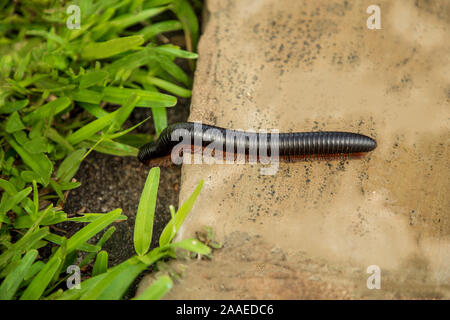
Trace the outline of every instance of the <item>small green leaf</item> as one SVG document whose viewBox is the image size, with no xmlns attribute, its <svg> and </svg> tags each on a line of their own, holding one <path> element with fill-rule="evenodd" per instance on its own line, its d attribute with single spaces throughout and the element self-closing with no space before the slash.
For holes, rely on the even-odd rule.
<svg viewBox="0 0 450 320">
<path fill-rule="evenodd" d="M 132 300 L 158 300 L 164 297 L 165 294 L 169 291 L 170 291 L 173 286 L 173 283 L 170 277 L 166 275 L 159 277 L 154 283 L 144 290 L 144 292 L 137 297 Z"/>
<path fill-rule="evenodd" d="M 101 248 L 112 235 L 115 231 L 116 229 L 114 226 L 109 228 L 105 231 L 98 242 L 97 242 L 96 246 Z M 95 253 L 90 253 L 86 255 L 86 256 L 79 265 L 80 269 L 81 268 L 91 262 L 95 255 Z"/>
<path fill-rule="evenodd" d="M 100 251 L 97 255 L 96 261 L 95 261 L 92 273 L 92 276 L 95 276 L 106 272 L 108 267 L 108 253 L 105 251 Z"/>
<path fill-rule="evenodd" d="M 155 167 L 150 170 L 139 202 L 136 217 L 134 235 L 134 245 L 136 253 L 141 256 L 146 254 L 150 246 L 152 238 L 153 224 L 155 208 L 160 175 L 160 171 L 159 167 Z"/>
<path fill-rule="evenodd" d="M 30 268 L 36 258 L 38 254 L 38 251 L 33 249 L 33 250 L 28 251 L 22 259 L 19 265 L 10 273 L 8 275 L 4 280 L 0 287 L 0 300 L 8 300 L 12 299 L 23 280 L 27 272 Z"/>
<path fill-rule="evenodd" d="M 183 27 L 181 23 L 179 21 L 175 20 L 168 20 L 166 21 L 158 22 L 151 25 L 139 31 L 138 33 L 143 35 L 145 40 L 148 40 L 161 33 L 174 31 L 181 30 Z"/>
<path fill-rule="evenodd" d="M 82 223 L 92 222 L 104 216 L 106 214 L 102 213 L 86 213 L 79 217 L 74 217 L 67 219 L 68 221 L 77 222 L 84 222 Z M 123 220 L 127 220 L 127 216 L 124 215 L 120 215 L 116 220 L 116 221 Z"/>
<path fill-rule="evenodd" d="M 113 119 L 109 132 L 114 132 L 120 129 L 128 118 L 131 113 L 134 109 L 136 105 L 140 98 L 138 97 L 136 93 L 132 93 L 127 99 L 123 105 L 118 109 L 114 118 Z"/>
<path fill-rule="evenodd" d="M 0 114 L 8 113 L 12 113 L 20 110 L 27 106 L 29 102 L 29 100 L 25 99 L 23 100 L 19 100 L 5 103 L 1 108 L 0 106 Z"/>
<path fill-rule="evenodd" d="M 106 87 L 103 91 L 103 100 L 107 102 L 118 104 L 122 104 L 126 103 L 127 99 L 134 93 L 140 98 L 136 105 L 142 107 L 171 107 L 175 105 L 177 101 L 175 97 L 157 92 L 153 92 L 144 90 L 125 88 Z"/>
<path fill-rule="evenodd" d="M 139 22 L 148 20 L 148 19 L 161 13 L 167 9 L 167 7 L 160 7 L 156 8 L 151 8 L 141 11 L 136 14 L 135 13 L 127 14 L 121 16 L 111 21 L 109 25 L 116 27 L 116 30 L 122 30 L 132 25 L 139 23 Z"/>
<path fill-rule="evenodd" d="M 15 205 L 19 204 L 23 199 L 27 197 L 30 192 L 32 191 L 32 187 L 28 187 L 15 194 L 6 202 L 2 202 L 0 206 L 0 213 L 5 213 L 12 209 Z"/>
<path fill-rule="evenodd" d="M 133 79 L 143 84 L 146 89 L 148 88 L 144 85 L 149 85 L 158 87 L 168 92 L 172 93 L 181 97 L 186 97 L 186 98 L 191 96 L 191 90 L 189 90 L 165 80 L 148 75 L 144 72 L 137 72 L 133 75 Z"/>
<path fill-rule="evenodd" d="M 119 70 L 126 70 L 130 72 L 138 68 L 147 64 L 156 59 L 155 51 L 150 48 L 146 48 L 139 51 L 125 56 L 122 58 L 116 60 L 112 63 L 106 66 L 104 69 L 106 71 L 111 75 L 115 75 L 121 71 Z"/>
<path fill-rule="evenodd" d="M 20 240 L 15 243 L 7 250 L 0 255 L 0 268 L 8 263 L 11 258 L 16 255 L 20 255 L 24 252 L 28 250 L 33 248 L 36 243 L 50 233 L 47 227 L 38 230 L 30 233 L 31 229 L 29 229 L 27 234 L 23 236 Z"/>
<path fill-rule="evenodd" d="M 181 206 L 176 213 L 174 218 L 171 219 L 164 229 L 160 236 L 159 243 L 161 247 L 170 243 L 174 236 L 181 226 L 190 210 L 191 210 L 203 186 L 204 182 L 202 179 L 191 195 Z"/>
<path fill-rule="evenodd" d="M 32 154 L 43 153 L 47 151 L 48 143 L 47 139 L 44 137 L 38 137 L 33 139 L 26 142 L 23 146 L 25 150 Z"/>
<path fill-rule="evenodd" d="M 172 10 L 177 16 L 183 25 L 183 27 L 185 34 L 186 42 L 189 50 L 195 51 L 197 45 L 199 34 L 199 26 L 196 14 L 187 0 L 174 0 Z"/>
<path fill-rule="evenodd" d="M 67 97 L 61 97 L 43 105 L 31 113 L 24 117 L 24 121 L 28 123 L 30 121 L 34 121 L 40 119 L 47 119 L 53 115 L 56 115 L 66 110 L 71 104 L 71 100 Z"/>
<path fill-rule="evenodd" d="M 184 28 L 180 21 L 176 20 L 167 20 L 165 21 L 157 22 L 139 31 L 138 33 L 143 35 L 145 40 L 148 40 L 161 33 L 180 30 Z"/>
<path fill-rule="evenodd" d="M 211 249 L 207 246 L 201 242 L 195 239 L 187 239 L 171 244 L 172 247 L 177 248 L 182 248 L 189 251 L 200 254 L 205 255 L 207 255 L 211 253 Z"/>
<path fill-rule="evenodd" d="M 25 129 L 25 127 L 21 120 L 19 115 L 17 111 L 14 111 L 8 119 L 6 123 L 6 127 L 5 128 L 6 132 L 11 133 Z"/>
<path fill-rule="evenodd" d="M 158 64 L 168 73 L 178 81 L 189 87 L 191 86 L 191 82 L 192 82 L 188 75 L 175 63 L 169 58 L 165 55 L 159 54 L 158 57 Z"/>
<path fill-rule="evenodd" d="M 49 260 L 43 268 L 30 283 L 22 295 L 20 300 L 38 300 L 42 295 L 57 271 L 62 261 L 61 258 L 55 255 L 54 257 Z"/>
<path fill-rule="evenodd" d="M 118 156 L 125 156 L 136 157 L 138 153 L 138 149 L 132 146 L 121 143 L 107 139 L 103 139 L 99 144 L 98 141 L 100 138 L 93 137 L 93 138 L 87 140 L 80 143 L 80 146 L 88 148 L 94 147 L 94 150 L 101 153 L 113 155 Z"/>
<path fill-rule="evenodd" d="M 14 149 L 20 156 L 25 164 L 29 166 L 39 177 L 39 181 L 45 186 L 48 185 L 53 168 L 53 164 L 47 157 L 44 153 L 31 154 L 17 144 L 13 138 L 6 136 L 7 141 Z"/>
<path fill-rule="evenodd" d="M 36 274 L 40 272 L 45 265 L 45 264 L 43 261 L 39 260 L 32 264 L 32 265 L 28 270 L 24 277 L 24 281 L 28 281 L 33 278 Z"/>
<path fill-rule="evenodd" d="M 93 279 L 105 275 L 81 297 L 81 300 L 117 300 L 121 298 L 129 286 L 134 280 L 147 266 L 135 257 L 133 257 L 118 265 L 104 273 L 90 279 Z"/>
<path fill-rule="evenodd" d="M 166 109 L 164 108 L 152 108 L 152 113 L 154 121 L 156 134 L 159 136 L 163 130 L 167 127 L 167 120 Z"/>
<path fill-rule="evenodd" d="M 79 87 L 82 89 L 88 88 L 90 87 L 101 83 L 108 78 L 109 74 L 108 72 L 99 70 L 101 71 L 93 71 L 88 73 L 84 75 L 80 78 L 80 83 Z"/>
<path fill-rule="evenodd" d="M 86 45 L 83 49 L 81 53 L 82 58 L 90 60 L 101 59 L 107 58 L 118 54 L 123 52 L 128 51 L 141 45 L 144 41 L 143 35 L 137 35 L 135 36 L 123 37 L 102 42 L 91 42 Z"/>
<path fill-rule="evenodd" d="M 79 102 L 79 105 L 85 110 L 97 118 L 100 118 L 108 114 L 108 112 L 101 108 L 100 105 L 83 102 Z"/>
<path fill-rule="evenodd" d="M 170 45 L 163 45 L 153 49 L 161 53 L 167 54 L 171 56 L 180 58 L 189 59 L 196 59 L 198 58 L 198 54 L 180 49 L 178 46 Z"/>
<path fill-rule="evenodd" d="M 80 89 L 74 91 L 70 93 L 70 97 L 74 100 L 80 102 L 82 102 L 94 104 L 98 104 L 101 102 L 102 98 L 102 93 L 95 91 L 87 89 Z"/>
<path fill-rule="evenodd" d="M 117 209 L 106 214 L 102 217 L 97 219 L 93 222 L 83 228 L 76 233 L 68 240 L 67 245 L 67 254 L 70 253 L 88 240 L 113 222 L 119 217 L 122 211 L 121 209 Z"/>
<path fill-rule="evenodd" d="M 16 192 L 17 194 L 17 190 L 16 188 L 13 184 L 6 180 L 0 178 L 0 188 L 1 188 L 5 191 L 10 195 L 13 196 Z"/>
<path fill-rule="evenodd" d="M 64 182 L 67 182 L 71 180 L 77 172 L 86 151 L 85 149 L 79 149 L 74 151 L 66 157 L 63 161 L 59 166 L 56 174 L 57 178 Z"/>
<path fill-rule="evenodd" d="M 89 138 L 107 126 L 111 124 L 112 121 L 116 114 L 113 112 L 89 123 L 73 133 L 67 137 L 67 141 L 73 145 L 78 143 Z"/>
<path fill-rule="evenodd" d="M 100 247 L 98 246 L 87 243 L 85 243 L 80 246 L 76 249 L 86 252 L 93 253 L 97 253 L 100 249 Z M 55 234 L 50 233 L 50 234 L 45 237 L 44 239 L 48 241 L 56 244 L 61 245 L 65 242 L 64 238 Z"/>
</svg>

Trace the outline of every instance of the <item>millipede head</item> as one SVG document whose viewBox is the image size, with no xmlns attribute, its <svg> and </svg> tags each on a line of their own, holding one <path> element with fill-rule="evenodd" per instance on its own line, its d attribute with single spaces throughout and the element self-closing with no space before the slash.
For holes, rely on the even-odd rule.
<svg viewBox="0 0 450 320">
<path fill-rule="evenodd" d="M 153 142 L 151 142 L 142 146 L 139 150 L 138 157 L 139 161 L 145 164 L 147 164 L 149 160 L 155 158 L 155 157 L 157 154 L 157 143 Z"/>
</svg>

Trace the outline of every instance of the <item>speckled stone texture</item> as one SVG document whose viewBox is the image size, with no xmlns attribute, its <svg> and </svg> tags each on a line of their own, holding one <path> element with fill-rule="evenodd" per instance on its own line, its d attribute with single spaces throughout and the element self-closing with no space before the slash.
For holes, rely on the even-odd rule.
<svg viewBox="0 0 450 320">
<path fill-rule="evenodd" d="M 189 261 L 184 279 L 177 282 L 167 299 L 230 299 L 405 298 L 450 298 L 450 229 L 449 166 L 450 66 L 449 61 L 450 3 L 446 1 L 378 1 L 381 11 L 381 30 L 369 30 L 366 26 L 368 1 L 208 0 L 209 19 L 199 45 L 200 57 L 196 73 L 190 120 L 236 129 L 276 129 L 282 131 L 334 130 L 359 132 L 375 138 L 379 147 L 363 160 L 281 163 L 276 176 L 261 176 L 260 165 L 183 165 L 180 203 L 187 198 L 201 179 L 205 179 L 205 185 L 178 238 L 191 237 L 205 225 L 212 226 L 225 248 L 214 252 L 214 260 Z M 374 264 L 381 268 L 381 290 L 368 290 L 366 268 Z M 140 289 L 149 284 L 146 278 Z"/>
</svg>

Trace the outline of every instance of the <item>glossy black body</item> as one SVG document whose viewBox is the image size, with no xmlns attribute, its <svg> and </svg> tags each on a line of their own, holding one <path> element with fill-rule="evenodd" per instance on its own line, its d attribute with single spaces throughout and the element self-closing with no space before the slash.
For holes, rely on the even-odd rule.
<svg viewBox="0 0 450 320">
<path fill-rule="evenodd" d="M 173 124 L 164 129 L 158 139 L 141 147 L 138 157 L 141 162 L 145 163 L 152 159 L 168 156 L 174 147 L 182 141 L 185 144 L 193 144 L 197 142 L 199 146 L 206 147 L 214 141 L 214 146 L 222 145 L 224 151 L 228 150 L 234 152 L 244 152 L 248 154 L 250 150 L 260 150 L 266 148 L 268 156 L 272 154 L 273 150 L 278 149 L 278 153 L 279 157 L 288 156 L 322 155 L 347 154 L 369 152 L 375 149 L 377 145 L 375 140 L 367 136 L 355 133 L 330 131 L 331 132 L 312 132 L 280 133 L 276 135 L 269 133 L 262 135 L 260 133 L 231 130 L 209 125 L 202 125 L 198 123 L 185 122 Z"/>
</svg>

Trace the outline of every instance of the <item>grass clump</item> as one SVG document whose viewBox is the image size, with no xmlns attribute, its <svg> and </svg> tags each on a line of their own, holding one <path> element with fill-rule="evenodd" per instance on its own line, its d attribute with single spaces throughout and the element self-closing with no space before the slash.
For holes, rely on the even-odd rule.
<svg viewBox="0 0 450 320">
<path fill-rule="evenodd" d="M 68 191 L 81 186 L 73 178 L 81 163 L 92 150 L 119 156 L 136 156 L 139 146 L 151 139 L 149 135 L 136 134 L 132 132 L 141 122 L 125 129 L 124 124 L 135 108 L 150 108 L 157 134 L 167 125 L 166 108 L 174 106 L 178 97 L 190 97 L 192 80 L 174 59 L 196 59 L 195 50 L 198 38 L 198 21 L 190 3 L 186 0 L 133 0 L 75 1 L 63 6 L 61 1 L 48 0 L 0 1 L 0 281 L 0 299 L 80 298 L 91 299 L 109 298 L 118 300 L 137 275 L 162 257 L 173 256 L 174 248 L 178 246 L 201 253 L 208 247 L 187 242 L 172 245 L 173 231 L 179 227 L 180 219 L 171 221 L 170 231 L 165 231 L 160 247 L 148 253 L 159 174 L 151 170 L 138 210 L 135 237 L 136 256 L 112 268 L 107 267 L 108 253 L 100 249 L 114 231 L 113 222 L 125 219 L 120 209 L 105 214 L 87 213 L 80 217 L 69 218 L 63 210 Z M 88 252 L 80 267 L 95 260 L 92 277 L 82 283 L 80 290 L 62 291 L 61 286 L 67 278 L 66 270 L 76 259 L 80 251 Z M 55 234 L 52 225 L 67 221 L 89 223 L 69 239 Z M 177 46 L 159 41 L 164 32 L 183 30 L 188 52 Z M 162 277 L 144 297 L 160 297 L 164 287 L 170 287 L 169 279 Z M 67 12 L 68 5 L 78 5 L 80 28 L 69 28 L 68 20 L 73 18 L 73 11 Z M 48 259 L 41 259 L 39 248 L 53 244 L 52 253 Z M 89 244 L 88 240 L 109 226 L 97 245 Z M 182 205 L 179 211 L 186 215 Z"/>
</svg>

